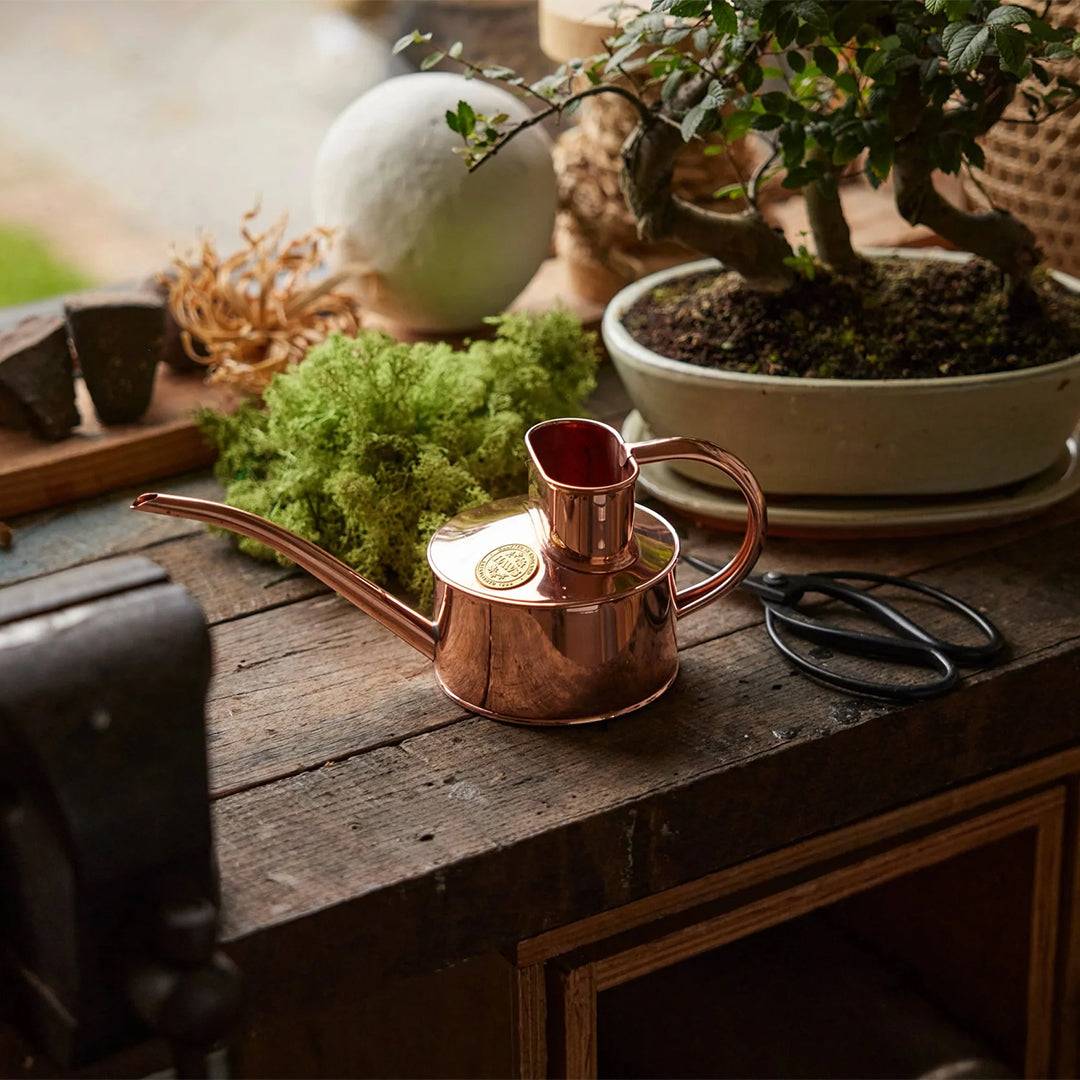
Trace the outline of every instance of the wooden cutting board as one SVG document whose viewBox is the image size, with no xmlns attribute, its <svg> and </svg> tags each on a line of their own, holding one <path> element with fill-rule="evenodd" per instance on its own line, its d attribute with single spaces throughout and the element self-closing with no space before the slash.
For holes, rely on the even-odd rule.
<svg viewBox="0 0 1080 1080">
<path fill-rule="evenodd" d="M 215 454 L 201 436 L 192 416 L 199 407 L 228 408 L 235 401 L 230 391 L 205 385 L 201 373 L 178 375 L 162 363 L 158 371 L 151 407 L 139 422 L 105 427 L 98 422 L 83 381 L 76 380 L 77 402 L 83 422 L 68 438 L 55 442 L 45 442 L 27 433 L 0 429 L 0 519 L 205 466 L 212 462 Z"/>
<path fill-rule="evenodd" d="M 84 423 L 68 438 L 55 442 L 44 442 L 27 433 L 0 429 L 0 519 L 208 466 L 216 456 L 200 434 L 193 418 L 195 411 L 203 406 L 226 410 L 240 399 L 226 389 L 206 386 L 201 372 L 179 375 L 163 364 L 159 368 L 150 409 L 138 423 L 105 427 L 98 422 L 82 380 L 76 380 L 78 407 Z M 560 262 L 549 258 L 511 308 L 538 313 L 560 305 L 578 316 L 587 325 L 597 324 L 603 308 L 577 297 Z M 61 300 L 53 300 L 0 311 L 0 326 L 9 325 L 30 314 L 51 314 L 60 310 Z M 468 335 L 439 335 L 458 344 Z M 394 329 L 398 336 L 408 339 L 417 337 Z"/>
</svg>

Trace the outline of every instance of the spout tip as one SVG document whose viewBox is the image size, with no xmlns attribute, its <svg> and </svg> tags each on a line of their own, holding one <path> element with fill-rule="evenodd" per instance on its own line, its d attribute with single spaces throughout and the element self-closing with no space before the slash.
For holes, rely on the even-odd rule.
<svg viewBox="0 0 1080 1080">
<path fill-rule="evenodd" d="M 148 509 L 150 504 L 154 503 L 159 497 L 158 493 L 151 492 L 142 494 L 135 498 L 132 503 L 130 508 L 134 510 L 141 510 Z"/>
</svg>

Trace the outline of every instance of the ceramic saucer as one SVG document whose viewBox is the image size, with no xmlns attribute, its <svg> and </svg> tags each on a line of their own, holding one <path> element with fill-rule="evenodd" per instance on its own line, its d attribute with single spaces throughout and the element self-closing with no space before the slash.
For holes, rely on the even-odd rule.
<svg viewBox="0 0 1080 1080">
<path fill-rule="evenodd" d="M 1055 464 L 1032 478 L 991 491 L 958 495 L 877 497 L 771 496 L 768 500 L 769 533 L 773 535 L 834 537 L 839 538 L 916 536 L 965 531 L 1021 519 L 1036 514 L 1080 491 L 1080 428 L 1068 440 Z M 746 508 L 738 495 L 690 481 L 663 462 L 642 467 L 639 482 L 640 491 L 701 524 L 724 529 L 743 529 Z M 621 436 L 630 443 L 654 437 L 636 409 L 626 417 Z"/>
</svg>

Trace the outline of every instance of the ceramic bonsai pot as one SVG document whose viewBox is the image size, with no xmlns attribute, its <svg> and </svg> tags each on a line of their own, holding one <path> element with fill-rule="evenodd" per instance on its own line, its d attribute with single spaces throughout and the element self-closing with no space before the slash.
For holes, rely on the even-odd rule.
<svg viewBox="0 0 1080 1080">
<path fill-rule="evenodd" d="M 631 399 L 654 437 L 685 433 L 717 443 L 747 462 L 767 493 L 798 495 L 938 495 L 992 489 L 1034 476 L 1053 465 L 1080 417 L 1080 355 L 1053 363 L 1010 372 L 935 378 L 866 380 L 807 378 L 740 373 L 701 367 L 661 356 L 634 340 L 621 322 L 623 314 L 644 294 L 659 284 L 720 267 L 715 260 L 700 260 L 660 271 L 621 290 L 607 306 L 602 325 L 603 339 Z M 971 256 L 952 252 L 875 249 L 867 255 L 964 260 Z M 716 476 L 689 463 L 678 463 L 677 470 L 697 481 L 716 485 Z M 1054 276 L 1067 287 L 1080 293 L 1080 280 L 1055 272 Z"/>
</svg>

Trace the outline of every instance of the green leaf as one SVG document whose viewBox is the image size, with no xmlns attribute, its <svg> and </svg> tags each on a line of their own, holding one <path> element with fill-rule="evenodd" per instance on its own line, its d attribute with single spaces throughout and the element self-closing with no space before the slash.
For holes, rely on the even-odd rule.
<svg viewBox="0 0 1080 1080">
<path fill-rule="evenodd" d="M 805 165 L 794 168 L 788 171 L 780 185 L 788 189 L 797 189 L 813 181 L 816 177 L 815 172 Z"/>
<path fill-rule="evenodd" d="M 838 61 L 835 53 L 829 48 L 823 45 L 819 45 L 814 47 L 812 55 L 815 63 L 822 73 L 830 77 L 835 77 L 839 69 Z"/>
<path fill-rule="evenodd" d="M 702 102 L 690 108 L 681 121 L 680 128 L 684 141 L 689 142 L 695 135 L 698 129 L 703 123 L 708 112 L 707 106 Z"/>
<path fill-rule="evenodd" d="M 420 65 L 420 70 L 425 71 L 433 67 L 443 60 L 446 54 L 441 51 L 436 51 L 425 56 Z"/>
<path fill-rule="evenodd" d="M 850 72 L 844 72 L 836 77 L 835 82 L 837 87 L 852 95 L 857 94 L 858 90 L 858 83 L 854 75 Z"/>
<path fill-rule="evenodd" d="M 842 165 L 854 160 L 862 151 L 865 147 L 865 141 L 860 133 L 851 133 L 839 138 L 833 151 L 832 158 L 833 164 Z"/>
<path fill-rule="evenodd" d="M 464 136 L 468 136 L 474 131 L 476 122 L 476 116 L 474 111 L 470 104 L 463 100 L 459 100 L 457 108 L 457 114 L 460 133 Z"/>
<path fill-rule="evenodd" d="M 789 122 L 784 124 L 779 134 L 779 140 L 783 156 L 784 164 L 789 168 L 795 167 L 801 163 L 805 152 L 805 141 L 806 131 L 803 124 L 795 122 Z"/>
<path fill-rule="evenodd" d="M 921 54 L 924 35 L 924 30 L 906 22 L 902 22 L 897 25 L 897 36 L 905 50 L 916 55 Z"/>
<path fill-rule="evenodd" d="M 786 60 L 790 69 L 797 74 L 802 72 L 806 66 L 806 60 L 804 55 L 800 52 L 796 50 L 791 50 L 786 55 Z"/>
<path fill-rule="evenodd" d="M 1035 39 L 1042 42 L 1054 41 L 1063 39 L 1063 32 L 1051 26 L 1042 19 L 1033 17 L 1028 22 L 1030 32 Z"/>
<path fill-rule="evenodd" d="M 946 8 L 946 0 L 925 0 L 925 9 L 931 14 L 941 14 L 945 12 Z"/>
<path fill-rule="evenodd" d="M 1007 4 L 992 10 L 986 19 L 986 24 L 992 27 L 1001 26 L 1012 26 L 1027 23 L 1031 20 L 1031 15 L 1021 7 L 1014 5 Z"/>
<path fill-rule="evenodd" d="M 689 18 L 697 18 L 704 13 L 709 4 L 708 0 L 676 0 L 669 10 L 671 15 L 678 17 Z"/>
<path fill-rule="evenodd" d="M 861 66 L 863 73 L 870 78 L 879 75 L 889 64 L 890 56 L 888 52 L 880 50 L 871 54 Z"/>
<path fill-rule="evenodd" d="M 786 49 L 794 40 L 799 27 L 798 17 L 792 10 L 784 10 L 778 17 L 774 33 L 777 44 L 781 49 Z"/>
<path fill-rule="evenodd" d="M 756 4 L 755 8 L 758 20 L 758 28 L 762 35 L 769 33 L 775 28 L 777 20 L 782 10 L 780 3 L 775 0 L 763 0 L 765 2 Z"/>
<path fill-rule="evenodd" d="M 676 69 L 667 76 L 661 87 L 661 100 L 667 102 L 671 100 L 685 77 L 686 73 L 683 69 Z"/>
<path fill-rule="evenodd" d="M 754 113 L 748 110 L 735 110 L 723 116 L 723 132 L 726 141 L 731 142 L 737 141 L 746 135 L 755 117 Z"/>
<path fill-rule="evenodd" d="M 707 107 L 714 108 L 718 108 L 726 102 L 730 96 L 730 92 L 719 80 L 710 80 L 705 97 L 703 100 Z"/>
<path fill-rule="evenodd" d="M 415 31 L 400 37 L 395 43 L 392 49 L 392 55 L 397 55 L 413 44 Z"/>
<path fill-rule="evenodd" d="M 883 180 L 887 177 L 892 165 L 894 147 L 892 139 L 879 141 L 871 145 L 867 161 L 868 166 L 879 180 Z"/>
<path fill-rule="evenodd" d="M 964 153 L 969 163 L 972 167 L 982 170 L 985 166 L 985 156 L 982 147 L 973 139 L 967 141 L 964 145 Z"/>
<path fill-rule="evenodd" d="M 781 116 L 766 113 L 756 116 L 751 125 L 754 130 L 763 131 L 773 130 L 781 126 L 784 122 Z"/>
<path fill-rule="evenodd" d="M 947 53 L 955 36 L 962 30 L 966 28 L 965 24 L 957 22 L 958 23 L 950 23 L 943 31 L 941 36 L 942 44 Z"/>
<path fill-rule="evenodd" d="M 718 32 L 722 35 L 730 35 L 738 32 L 738 19 L 736 11 L 727 0 L 712 0 L 711 5 L 713 20 Z"/>
<path fill-rule="evenodd" d="M 743 85 L 747 91 L 752 93 L 761 87 L 764 77 L 761 69 L 754 61 L 744 65 L 740 70 Z"/>
<path fill-rule="evenodd" d="M 640 48 L 640 38 L 636 38 L 629 43 L 625 45 L 613 54 L 607 62 L 604 69 L 606 74 L 618 69 L 621 65 L 636 54 Z"/>
<path fill-rule="evenodd" d="M 825 7 L 817 0 L 796 0 L 795 9 L 800 18 L 820 31 L 827 30 L 829 25 L 829 15 Z"/>
<path fill-rule="evenodd" d="M 1019 78 L 1026 54 L 1026 36 L 1019 31 L 1007 26 L 995 27 L 994 37 L 1000 58 L 1000 66 L 1005 70 L 1010 72 Z"/>
<path fill-rule="evenodd" d="M 452 110 L 447 110 L 445 114 L 445 119 L 448 127 L 453 131 L 460 134 L 461 131 L 458 116 L 456 112 Z"/>
<path fill-rule="evenodd" d="M 857 33 L 864 22 L 867 13 L 867 6 L 856 2 L 842 5 L 839 11 L 833 17 L 832 30 L 833 36 L 837 44 L 842 46 L 847 44 Z"/>
<path fill-rule="evenodd" d="M 447 51 L 447 55 L 454 59 L 458 59 L 462 53 L 463 47 L 463 43 L 460 41 L 455 41 Z"/>
<path fill-rule="evenodd" d="M 788 100 L 786 94 L 776 91 L 764 94 L 760 99 L 765 110 L 768 113 L 783 115 L 786 110 Z"/>
<path fill-rule="evenodd" d="M 691 28 L 687 26 L 674 26 L 665 30 L 661 37 L 661 45 L 668 46 L 678 44 L 690 36 L 691 32 Z"/>
<path fill-rule="evenodd" d="M 985 54 L 990 38 L 990 31 L 986 26 L 980 27 L 973 24 L 966 24 L 952 36 L 948 49 L 948 59 L 951 72 L 956 73 L 970 71 L 977 67 Z"/>
</svg>

